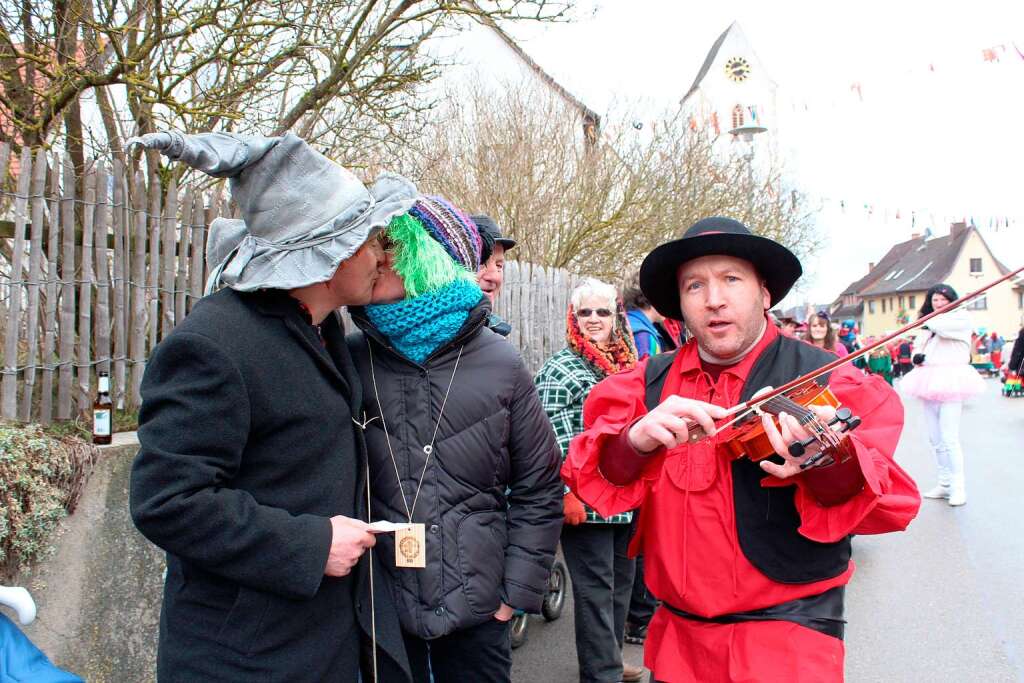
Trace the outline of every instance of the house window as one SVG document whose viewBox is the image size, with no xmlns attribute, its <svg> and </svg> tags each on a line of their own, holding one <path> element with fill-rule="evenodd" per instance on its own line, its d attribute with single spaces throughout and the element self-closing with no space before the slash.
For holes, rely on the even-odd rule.
<svg viewBox="0 0 1024 683">
<path fill-rule="evenodd" d="M 914 295 L 910 295 L 909 298 L 909 305 L 910 309 L 916 309 L 916 296 Z"/>
<path fill-rule="evenodd" d="M 744 125 L 744 111 L 742 105 L 736 104 L 732 111 L 732 128 L 738 128 Z"/>
<path fill-rule="evenodd" d="M 1018 308 L 1024 309 L 1024 291 L 1020 291 L 1022 292 L 1018 292 Z"/>
<path fill-rule="evenodd" d="M 987 296 L 982 296 L 965 305 L 967 309 L 976 310 L 987 310 Z"/>
<path fill-rule="evenodd" d="M 889 307 L 891 311 L 895 311 L 894 298 L 890 296 L 889 301 Z"/>
<path fill-rule="evenodd" d="M 870 300 L 866 303 L 868 303 L 868 312 L 873 315 L 875 312 L 875 302 L 874 300 Z"/>
<path fill-rule="evenodd" d="M 982 258 L 970 258 L 970 271 L 971 275 L 980 275 L 982 272 Z"/>
<path fill-rule="evenodd" d="M 900 311 L 904 309 L 904 296 L 900 295 L 898 298 L 899 307 Z"/>
<path fill-rule="evenodd" d="M 886 301 L 887 300 L 883 298 L 881 301 L 881 313 L 884 314 L 887 312 Z"/>
</svg>

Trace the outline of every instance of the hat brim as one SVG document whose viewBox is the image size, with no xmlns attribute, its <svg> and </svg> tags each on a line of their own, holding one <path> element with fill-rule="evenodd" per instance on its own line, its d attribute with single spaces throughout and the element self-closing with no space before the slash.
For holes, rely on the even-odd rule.
<svg viewBox="0 0 1024 683">
<path fill-rule="evenodd" d="M 503 237 L 499 237 L 494 240 L 495 244 L 503 246 L 506 251 L 511 249 L 515 247 L 517 243 L 515 240 L 508 238 Z"/>
<path fill-rule="evenodd" d="M 375 200 L 372 208 L 328 241 L 307 248 L 288 250 L 260 246 L 233 281 L 224 280 L 225 285 L 239 291 L 252 291 L 260 289 L 294 289 L 330 280 L 341 263 L 350 257 L 378 231 L 389 224 L 393 218 L 408 212 L 419 195 L 415 185 L 407 179 L 396 174 L 384 173 L 367 189 Z M 337 218 L 328 222 L 323 229 L 313 230 L 310 234 L 321 232 L 335 232 L 341 227 L 336 224 Z"/>
<path fill-rule="evenodd" d="M 774 241 L 757 235 L 729 233 L 722 232 L 703 234 L 687 238 L 681 238 L 658 246 L 643 261 L 639 273 L 640 286 L 645 296 L 659 313 L 671 319 L 682 320 L 677 272 L 682 264 L 694 259 L 711 255 L 725 255 L 743 259 L 751 262 L 765 282 L 773 307 L 782 300 L 802 274 L 802 268 L 798 259 L 790 250 Z"/>
</svg>

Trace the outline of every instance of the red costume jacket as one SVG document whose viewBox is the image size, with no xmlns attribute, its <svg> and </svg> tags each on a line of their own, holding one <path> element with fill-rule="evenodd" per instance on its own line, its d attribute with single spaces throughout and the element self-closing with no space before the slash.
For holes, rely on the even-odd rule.
<svg viewBox="0 0 1024 683">
<path fill-rule="evenodd" d="M 852 561 L 839 576 L 810 583 L 779 583 L 767 577 L 748 560 L 738 543 L 729 452 L 716 446 L 718 437 L 649 455 L 640 477 L 622 487 L 609 482 L 598 467 L 602 456 L 638 457 L 625 440 L 625 431 L 645 413 L 645 360 L 631 371 L 611 376 L 593 388 L 583 410 L 586 430 L 573 441 L 561 475 L 576 494 L 604 516 L 641 507 L 640 521 L 631 551 L 644 553 L 646 584 L 656 597 L 684 611 L 707 617 L 763 608 L 814 595 L 848 582 L 854 570 Z M 649 626 L 644 661 L 658 681 L 841 680 L 843 675 L 843 641 L 787 621 L 759 621 L 730 624 L 699 623 L 660 608 Z M 903 424 L 903 408 L 897 395 L 885 382 L 846 365 L 832 372 L 828 385 L 837 398 L 864 421 L 851 435 L 864 487 L 842 503 L 824 506 L 815 495 L 815 476 L 803 473 L 785 481 L 766 476 L 761 486 L 797 486 L 794 501 L 800 519 L 799 534 L 819 543 L 837 542 L 851 534 L 873 534 L 905 529 L 921 505 L 915 483 L 892 459 Z M 669 371 L 661 398 L 674 394 L 727 407 L 737 404 L 744 382 L 758 356 L 779 334 L 770 323 L 761 342 L 740 362 L 723 370 L 715 382 L 703 369 L 693 340 L 681 349 Z"/>
</svg>

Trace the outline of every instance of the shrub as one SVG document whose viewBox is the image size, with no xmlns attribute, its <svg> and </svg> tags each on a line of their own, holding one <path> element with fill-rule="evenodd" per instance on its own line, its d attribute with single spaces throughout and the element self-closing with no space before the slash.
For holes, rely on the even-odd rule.
<svg viewBox="0 0 1024 683">
<path fill-rule="evenodd" d="M 40 557 L 49 547 L 49 538 L 59 521 L 74 509 L 95 459 L 96 450 L 89 444 L 74 437 L 57 438 L 46 434 L 39 425 L 0 424 L 0 576 L 11 577 Z"/>
</svg>

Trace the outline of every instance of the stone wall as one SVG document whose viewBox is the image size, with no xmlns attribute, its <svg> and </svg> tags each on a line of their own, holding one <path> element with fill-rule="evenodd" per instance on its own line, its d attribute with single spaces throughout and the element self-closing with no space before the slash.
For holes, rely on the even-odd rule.
<svg viewBox="0 0 1024 683">
<path fill-rule="evenodd" d="M 130 519 L 128 508 L 128 485 L 131 462 L 139 447 L 134 434 L 115 434 L 115 443 L 104 447 L 75 512 L 63 521 L 55 542 L 55 552 L 22 582 L 32 593 L 38 608 L 37 620 L 23 630 L 55 664 L 93 683 L 126 683 L 155 680 L 155 659 L 165 555 L 138 533 Z"/>
</svg>

